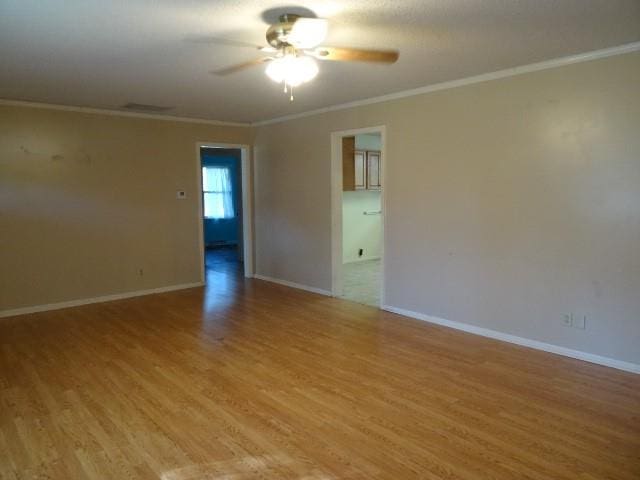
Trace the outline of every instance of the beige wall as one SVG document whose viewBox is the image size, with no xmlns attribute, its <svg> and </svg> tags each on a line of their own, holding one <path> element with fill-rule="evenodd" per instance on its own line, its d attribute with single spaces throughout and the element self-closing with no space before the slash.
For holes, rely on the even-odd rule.
<svg viewBox="0 0 640 480">
<path fill-rule="evenodd" d="M 256 267 L 259 274 L 327 290 L 331 289 L 330 131 L 387 125 L 386 232 L 386 301 L 388 305 L 640 364 L 640 111 L 640 53 L 633 53 L 384 103 L 349 109 L 252 129 L 5 106 L 0 107 L 0 310 L 78 299 L 199 281 L 195 143 L 201 141 L 250 144 L 255 141 Z M 566 311 L 589 317 L 584 331 L 563 327 L 560 320 Z M 190 196 L 184 202 L 174 199 L 176 190 L 185 188 Z"/>
<path fill-rule="evenodd" d="M 251 144 L 253 132 L 250 128 L 220 126 L 30 108 L 0 106 L 0 310 L 17 308 L 200 281 L 198 244 L 196 141 Z M 176 190 L 187 190 L 188 200 L 176 200 Z"/>
<path fill-rule="evenodd" d="M 379 125 L 387 125 L 387 177 L 384 184 L 387 204 L 385 287 L 387 305 L 640 364 L 640 114 L 640 53 L 632 53 L 378 104 L 337 111 L 261 127 L 255 137 L 257 273 L 327 290 L 331 290 L 330 132 Z M 561 319 L 565 311 L 588 316 L 586 331 L 563 327 Z"/>
</svg>

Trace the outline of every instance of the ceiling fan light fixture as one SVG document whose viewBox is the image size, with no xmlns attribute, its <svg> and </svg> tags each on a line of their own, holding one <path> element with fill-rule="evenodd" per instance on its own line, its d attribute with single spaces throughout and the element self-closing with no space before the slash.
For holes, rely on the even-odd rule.
<svg viewBox="0 0 640 480">
<path fill-rule="evenodd" d="M 257 47 L 263 52 L 273 54 L 211 72 L 217 75 L 223 76 L 241 71 L 254 66 L 268 62 L 265 72 L 275 83 L 284 84 L 284 93 L 290 93 L 290 100 L 293 101 L 293 89 L 315 78 L 319 71 L 316 59 L 323 61 L 363 62 L 391 64 L 398 60 L 399 52 L 395 50 L 387 50 L 359 49 L 340 47 L 325 47 L 319 46 L 326 37 L 328 30 L 328 21 L 323 18 L 310 18 L 291 13 L 287 13 L 280 16 L 277 22 L 269 26 L 266 31 L 266 39 L 269 47 Z"/>
<path fill-rule="evenodd" d="M 266 69 L 267 76 L 277 83 L 283 83 L 287 86 L 296 87 L 315 78 L 319 70 L 317 64 L 313 58 L 307 56 L 285 55 L 275 59 L 269 63 Z"/>
</svg>

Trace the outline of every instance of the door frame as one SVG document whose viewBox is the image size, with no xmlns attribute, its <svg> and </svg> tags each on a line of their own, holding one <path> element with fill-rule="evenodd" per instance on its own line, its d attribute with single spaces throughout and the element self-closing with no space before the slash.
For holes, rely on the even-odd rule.
<svg viewBox="0 0 640 480">
<path fill-rule="evenodd" d="M 378 125 L 369 127 L 331 132 L 330 136 L 331 140 L 331 270 L 332 296 L 341 297 L 343 293 L 343 239 L 342 216 L 343 177 L 342 168 L 342 137 L 376 133 L 381 135 L 381 147 L 382 167 L 380 171 L 381 189 L 382 230 L 381 247 L 381 256 L 380 309 L 385 303 L 385 266 L 386 262 L 385 253 L 387 197 L 385 184 L 388 161 L 386 153 L 387 144 L 386 125 Z"/>
<path fill-rule="evenodd" d="M 240 159 L 241 165 L 242 215 L 242 237 L 244 276 L 251 279 L 254 274 L 254 256 L 252 199 L 251 188 L 251 146 L 244 144 L 233 144 L 214 142 L 196 142 L 197 187 L 195 191 L 198 192 L 198 206 L 197 210 L 198 220 L 198 245 L 200 261 L 200 277 L 202 283 L 206 283 L 205 266 L 204 223 L 203 200 L 202 171 L 201 148 L 209 148 L 239 149 L 241 153 Z"/>
</svg>

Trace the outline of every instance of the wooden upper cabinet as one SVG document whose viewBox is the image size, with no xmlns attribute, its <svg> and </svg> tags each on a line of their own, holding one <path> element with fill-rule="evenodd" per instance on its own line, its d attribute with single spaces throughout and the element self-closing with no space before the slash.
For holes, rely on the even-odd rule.
<svg viewBox="0 0 640 480">
<path fill-rule="evenodd" d="M 342 153 L 343 175 L 343 191 L 351 191 L 355 190 L 355 164 L 354 160 L 355 152 L 355 137 L 342 137 Z"/>
<path fill-rule="evenodd" d="M 372 190 L 377 190 L 381 189 L 381 156 L 380 152 L 376 151 L 366 151 L 367 176 L 366 174 L 367 184 L 366 188 Z"/>
<path fill-rule="evenodd" d="M 366 189 L 377 190 L 381 189 L 381 180 L 380 176 L 381 168 L 381 156 L 379 151 L 372 151 L 356 150 L 355 145 L 355 137 L 343 137 L 342 143 L 343 183 L 343 191 L 349 191 L 362 190 Z"/>
</svg>

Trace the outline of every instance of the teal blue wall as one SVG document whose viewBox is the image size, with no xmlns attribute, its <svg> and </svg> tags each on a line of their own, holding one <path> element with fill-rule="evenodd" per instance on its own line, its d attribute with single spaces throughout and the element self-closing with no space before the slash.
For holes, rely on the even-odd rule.
<svg viewBox="0 0 640 480">
<path fill-rule="evenodd" d="M 204 219 L 204 236 L 205 246 L 224 244 L 238 244 L 240 237 L 241 201 L 241 170 L 240 151 L 232 149 L 208 149 L 202 148 L 201 155 L 202 166 L 225 166 L 230 168 L 234 194 L 234 208 L 235 218 L 231 219 Z"/>
</svg>

